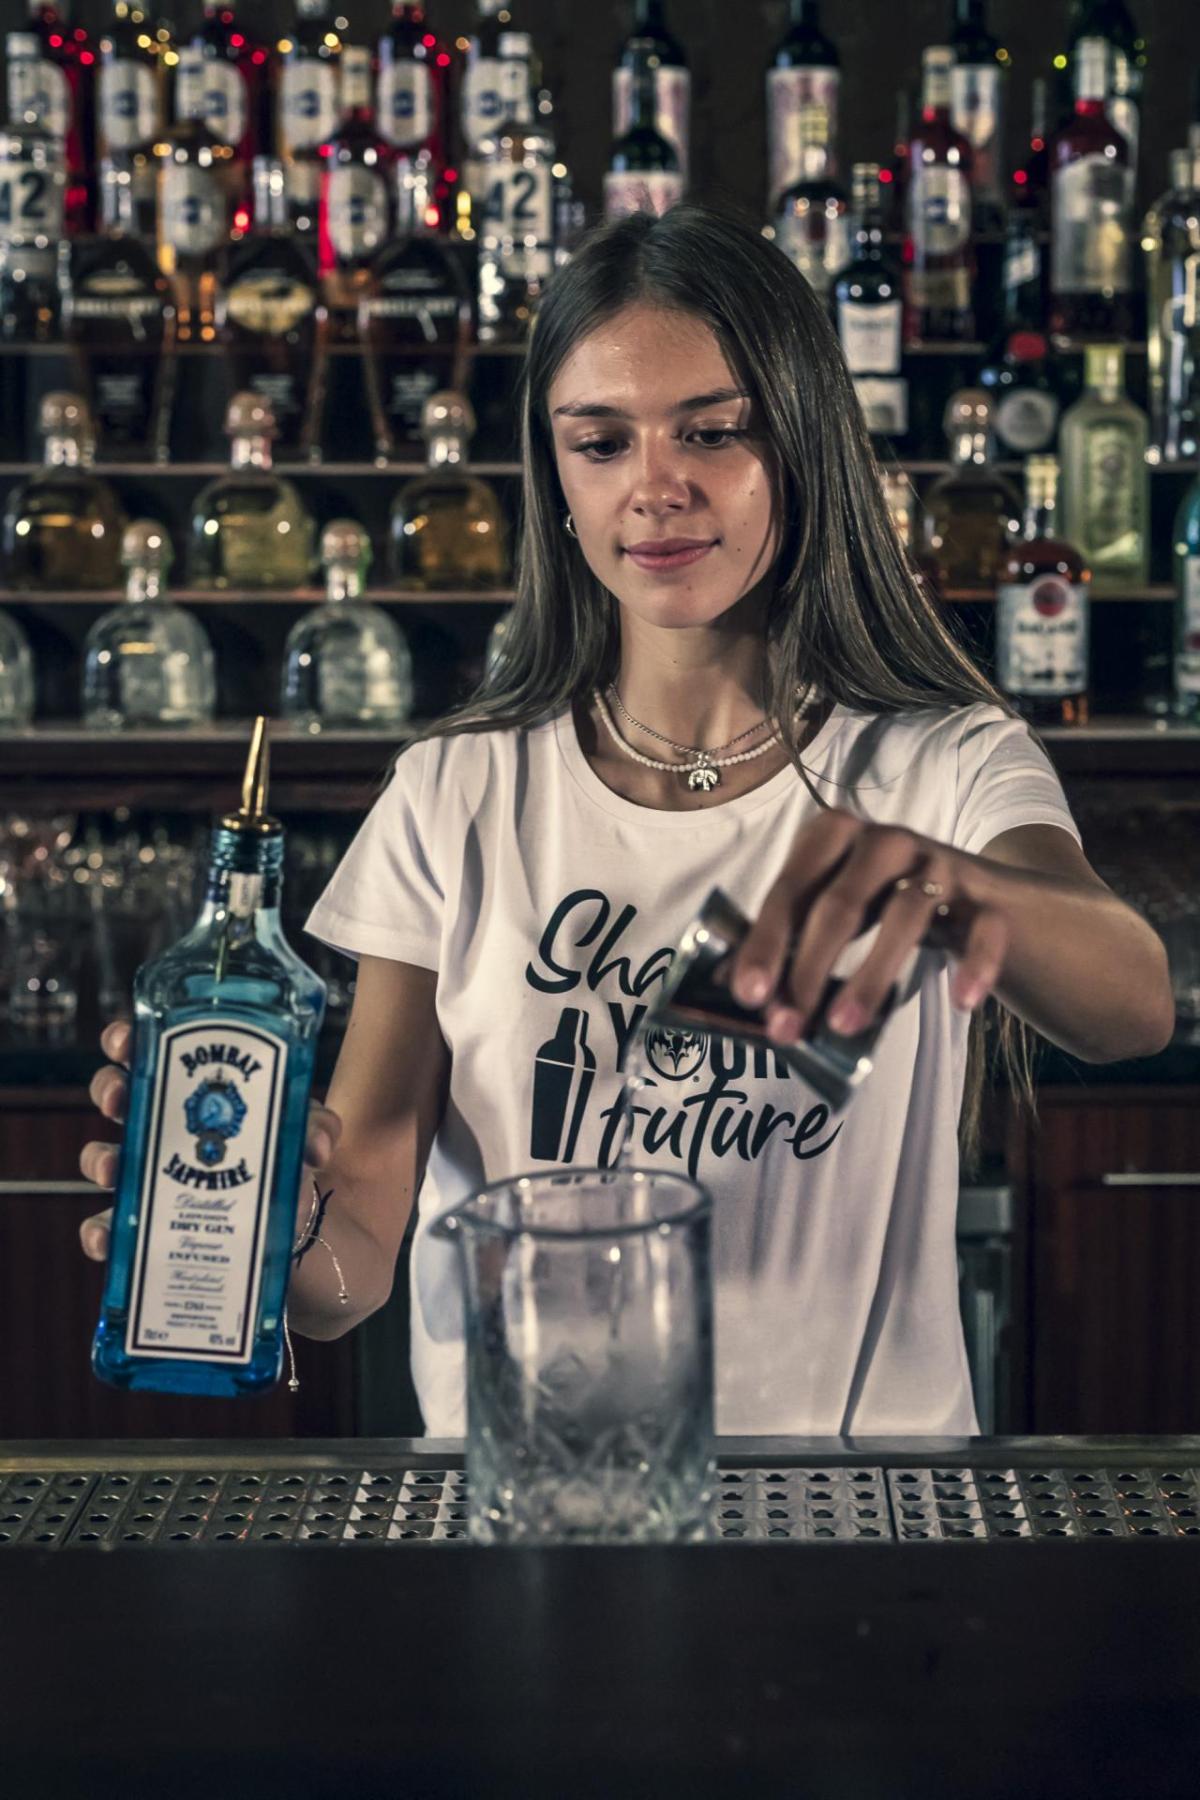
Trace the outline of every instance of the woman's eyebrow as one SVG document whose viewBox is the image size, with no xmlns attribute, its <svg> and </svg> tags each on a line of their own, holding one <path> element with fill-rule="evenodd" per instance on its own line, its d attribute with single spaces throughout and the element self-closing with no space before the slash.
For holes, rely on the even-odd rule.
<svg viewBox="0 0 1200 1800">
<path fill-rule="evenodd" d="M 632 416 L 620 408 L 606 404 L 581 401 L 560 406 L 554 409 L 552 416 L 583 417 L 606 417 L 626 419 Z M 727 387 L 685 399 L 669 410 L 678 413 L 694 410 L 733 399 L 745 399 L 751 397 L 747 390 Z"/>
</svg>

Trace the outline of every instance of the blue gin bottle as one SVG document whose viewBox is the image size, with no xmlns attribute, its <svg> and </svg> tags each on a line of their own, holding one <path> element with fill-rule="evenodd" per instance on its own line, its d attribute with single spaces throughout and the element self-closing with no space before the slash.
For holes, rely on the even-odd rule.
<svg viewBox="0 0 1200 1800">
<path fill-rule="evenodd" d="M 214 829 L 204 905 L 192 929 L 175 945 L 140 969 L 134 982 L 134 1032 L 127 1118 L 114 1194 L 108 1272 L 91 1358 L 96 1375 L 120 1388 L 229 1397 L 263 1392 L 278 1380 L 283 1358 L 283 1324 L 316 1043 L 325 1003 L 325 985 L 287 944 L 278 918 L 284 837 L 280 822 L 265 813 L 268 757 L 265 717 L 255 723 L 239 811 L 220 817 Z"/>
</svg>

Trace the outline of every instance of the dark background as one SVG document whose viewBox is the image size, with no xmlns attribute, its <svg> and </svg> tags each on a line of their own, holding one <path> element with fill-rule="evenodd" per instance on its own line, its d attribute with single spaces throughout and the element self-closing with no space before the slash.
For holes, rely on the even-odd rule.
<svg viewBox="0 0 1200 1800">
<path fill-rule="evenodd" d="M 684 46 L 693 74 L 693 187 L 700 197 L 732 199 L 761 217 L 765 202 L 765 66 L 787 23 L 787 0 L 667 0 L 667 23 Z M 904 86 L 917 93 L 922 48 L 945 39 L 953 11 L 952 0 L 825 0 L 821 23 L 840 49 L 842 71 L 840 163 L 845 176 L 853 159 L 887 160 L 893 149 L 897 92 Z M 555 101 L 558 144 L 585 202 L 596 207 L 610 140 L 610 69 L 634 8 L 622 0 L 513 0 L 514 24 L 531 30 Z M 1129 0 L 1148 44 L 1138 198 L 1143 207 L 1167 187 L 1167 152 L 1185 141 L 1190 83 L 1200 57 L 1200 13 L 1195 0 Z M 1011 52 L 1006 135 L 1009 164 L 1019 161 L 1028 133 L 1030 83 L 1035 74 L 1051 75 L 1051 59 L 1064 43 L 1068 0 L 991 0 L 988 26 Z M 291 0 L 232 0 L 245 30 L 262 41 L 276 40 L 293 21 Z M 348 41 L 372 42 L 389 18 L 388 0 L 335 0 L 335 11 L 349 21 Z M 428 9 L 431 28 L 448 38 L 471 30 L 473 0 L 433 0 Z M 112 14 L 110 0 L 61 0 L 73 21 L 96 33 Z M 200 0 L 169 2 L 162 12 L 181 36 L 201 18 Z M 19 27 L 25 16 L 24 0 L 0 0 L 4 30 Z"/>
</svg>

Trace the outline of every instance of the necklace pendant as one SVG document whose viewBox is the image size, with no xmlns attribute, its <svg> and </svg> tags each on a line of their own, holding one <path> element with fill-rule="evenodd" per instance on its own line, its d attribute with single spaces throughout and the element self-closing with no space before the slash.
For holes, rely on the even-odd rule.
<svg viewBox="0 0 1200 1800">
<path fill-rule="evenodd" d="M 717 768 L 706 762 L 702 762 L 693 767 L 688 774 L 688 787 L 692 790 L 710 791 L 719 784 L 720 774 Z"/>
</svg>

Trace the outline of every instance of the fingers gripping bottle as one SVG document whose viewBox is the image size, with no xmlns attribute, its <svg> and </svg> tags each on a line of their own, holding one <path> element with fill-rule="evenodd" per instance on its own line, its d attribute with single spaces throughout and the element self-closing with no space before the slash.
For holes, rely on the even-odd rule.
<svg viewBox="0 0 1200 1800">
<path fill-rule="evenodd" d="M 196 923 L 176 944 L 139 970 L 134 982 L 134 1033 L 127 1117 L 114 1196 L 108 1275 L 91 1358 L 96 1375 L 120 1388 L 229 1397 L 262 1392 L 276 1382 L 283 1362 L 283 1323 L 316 1044 L 325 1002 L 325 985 L 284 940 L 279 919 L 283 829 L 265 810 L 268 762 L 265 718 L 255 724 L 239 810 L 218 819 L 213 833 L 205 899 Z"/>
</svg>

